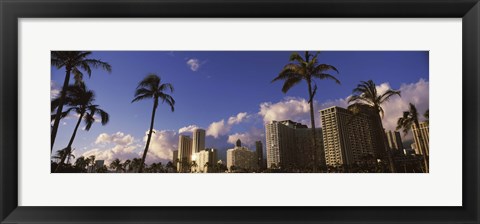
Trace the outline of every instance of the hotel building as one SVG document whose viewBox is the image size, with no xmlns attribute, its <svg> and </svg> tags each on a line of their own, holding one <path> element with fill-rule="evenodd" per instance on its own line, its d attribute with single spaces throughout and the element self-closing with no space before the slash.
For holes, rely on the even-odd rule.
<svg viewBox="0 0 480 224">
<path fill-rule="evenodd" d="M 227 167 L 230 173 L 236 170 L 239 170 L 254 171 L 258 169 L 258 164 L 256 152 L 251 151 L 247 148 L 243 146 L 241 146 L 241 141 L 237 140 L 235 147 L 227 150 Z"/>
<path fill-rule="evenodd" d="M 382 159 L 385 153 L 384 131 L 379 132 L 379 126 L 377 117 L 371 109 L 367 107 L 357 107 L 347 109 L 335 106 L 320 111 L 323 131 L 323 140 L 325 152 L 325 159 L 328 166 L 350 165 L 361 162 L 368 154 Z M 355 109 L 355 113 L 351 112 Z"/>
<path fill-rule="evenodd" d="M 403 151 L 404 147 L 402 141 L 400 133 L 396 131 L 388 131 L 384 134 L 386 134 L 386 136 L 389 148 L 395 150 L 399 150 Z"/>
<path fill-rule="evenodd" d="M 193 154 L 192 157 L 192 161 L 196 161 L 197 167 L 195 168 L 195 172 L 206 173 L 212 172 L 215 170 L 215 166 L 218 160 L 217 151 L 217 150 L 212 148 L 208 148 L 206 149 L 201 151 Z"/>
<path fill-rule="evenodd" d="M 420 122 L 419 124 L 420 128 L 419 130 L 414 123 L 414 125 L 412 125 L 412 130 L 415 144 L 416 148 L 415 150 L 418 154 L 422 154 L 422 156 L 424 151 L 428 157 L 429 155 L 429 127 L 428 123 L 424 122 Z"/>
<path fill-rule="evenodd" d="M 192 153 L 197 153 L 205 149 L 205 139 L 206 131 L 202 129 L 195 129 L 193 132 L 193 138 Z"/>
<path fill-rule="evenodd" d="M 265 125 L 266 131 L 267 164 L 267 168 L 280 168 L 283 166 L 293 166 L 298 168 L 305 167 L 311 167 L 314 163 L 314 155 L 316 154 L 320 165 L 324 163 L 323 154 L 322 133 L 320 128 L 316 129 L 316 141 L 317 150 L 315 150 L 312 140 L 312 130 L 305 125 L 289 120 L 283 121 L 271 121 Z"/>
<path fill-rule="evenodd" d="M 192 150 L 192 141 L 190 137 L 185 135 L 181 135 L 179 136 L 178 149 L 178 156 L 177 171 L 180 172 L 187 172 L 191 169 L 190 168 L 188 164 L 191 162 Z"/>
</svg>

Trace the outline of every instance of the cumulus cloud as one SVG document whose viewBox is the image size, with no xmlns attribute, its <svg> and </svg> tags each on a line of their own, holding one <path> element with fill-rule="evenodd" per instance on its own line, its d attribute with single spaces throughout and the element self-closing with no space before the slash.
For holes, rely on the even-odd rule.
<svg viewBox="0 0 480 224">
<path fill-rule="evenodd" d="M 246 146 L 252 147 L 254 146 L 256 141 L 261 141 L 265 139 L 265 135 L 263 130 L 253 127 L 250 131 L 242 133 L 237 133 L 229 135 L 228 138 L 227 142 L 231 144 L 235 144 L 238 139 L 240 139 L 243 145 L 248 145 Z"/>
<path fill-rule="evenodd" d="M 409 102 L 415 105 L 418 111 L 420 121 L 424 120 L 423 114 L 429 107 L 429 82 L 421 78 L 418 82 L 414 83 L 406 84 L 402 84 L 399 89 L 401 92 L 401 97 L 392 97 L 391 100 L 384 104 L 383 107 L 385 115 L 383 119 L 383 125 L 386 130 L 395 130 L 398 118 L 402 116 L 403 111 L 407 111 L 409 107 Z M 378 87 L 378 91 L 384 91 L 390 87 L 389 83 L 384 83 Z M 411 140 L 412 138 L 411 133 L 405 137 L 405 140 Z"/>
<path fill-rule="evenodd" d="M 122 162 L 128 159 L 141 158 L 147 139 L 148 130 L 143 139 L 143 143 L 137 143 L 131 135 L 120 132 L 112 134 L 103 133 L 98 136 L 95 142 L 96 146 L 95 148 L 88 150 L 81 155 L 87 157 L 91 155 L 95 156 L 97 160 L 105 160 L 105 164 L 108 164 L 115 159 L 119 158 Z M 174 131 L 166 130 L 154 130 L 150 143 L 149 148 L 145 163 L 150 164 L 154 162 L 163 162 L 171 160 L 173 154 L 173 150 L 177 149 L 178 134 Z M 109 143 L 115 144 L 112 147 Z"/>
<path fill-rule="evenodd" d="M 50 98 L 53 99 L 59 96 L 60 94 L 61 89 L 58 85 L 57 83 L 52 80 L 50 82 L 51 89 L 50 92 Z"/>
<path fill-rule="evenodd" d="M 122 145 L 115 145 L 115 146 L 108 148 L 95 148 L 87 151 L 82 154 L 82 156 L 87 157 L 94 155 L 96 160 L 104 160 L 106 165 L 110 164 L 113 160 L 117 159 L 117 158 L 123 162 L 128 159 L 138 158 L 141 156 L 140 151 L 140 145 L 130 145 L 126 146 Z"/>
<path fill-rule="evenodd" d="M 258 114 L 262 117 L 264 122 L 267 123 L 271 121 L 291 120 L 297 122 L 305 124 L 310 124 L 310 108 L 307 100 L 302 98 L 292 97 L 285 97 L 282 101 L 275 103 L 269 102 L 265 102 L 260 104 L 260 108 Z M 318 108 L 318 104 L 315 100 L 314 103 L 314 111 L 318 111 L 315 108 Z M 319 125 L 318 120 L 318 118 L 315 125 Z"/>
<path fill-rule="evenodd" d="M 134 140 L 133 136 L 129 135 L 125 135 L 125 134 L 121 132 L 118 132 L 110 135 L 106 133 L 103 133 L 98 136 L 95 142 L 95 144 L 103 144 L 114 143 L 118 145 L 122 145 L 124 146 L 132 144 Z"/>
<path fill-rule="evenodd" d="M 193 132 L 194 130 L 200 128 L 196 125 L 188 125 L 190 126 L 183 127 L 178 130 L 178 133 Z"/>
<path fill-rule="evenodd" d="M 231 129 L 233 125 L 239 124 L 246 121 L 248 119 L 249 115 L 245 112 L 241 112 L 234 116 L 229 117 L 225 123 L 225 119 L 219 120 L 221 121 L 212 122 L 207 129 L 206 134 L 215 137 L 213 138 L 217 138 L 220 136 L 226 135 Z"/>
<path fill-rule="evenodd" d="M 229 125 L 238 124 L 244 121 L 248 118 L 248 114 L 246 112 L 243 112 L 239 113 L 235 116 L 233 116 L 228 119 L 228 123 Z"/>
<path fill-rule="evenodd" d="M 167 130 L 154 130 L 154 133 L 152 133 L 151 141 L 150 143 L 146 161 L 147 164 L 160 160 L 171 160 L 173 155 L 173 150 L 177 150 L 178 140 L 178 136 L 175 131 Z M 146 131 L 146 134 L 142 141 L 147 142 L 147 137 L 148 131 Z"/>
<path fill-rule="evenodd" d="M 201 63 L 198 59 L 192 58 L 193 59 L 189 59 L 186 63 L 190 68 L 191 70 L 195 72 L 196 70 L 197 72 L 200 67 Z"/>
</svg>

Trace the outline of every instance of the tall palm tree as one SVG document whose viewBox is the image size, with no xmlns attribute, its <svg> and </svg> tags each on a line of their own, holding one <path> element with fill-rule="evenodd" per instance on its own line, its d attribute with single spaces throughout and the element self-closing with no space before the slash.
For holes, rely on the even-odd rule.
<svg viewBox="0 0 480 224">
<path fill-rule="evenodd" d="M 72 152 L 71 148 L 65 148 L 61 150 L 58 150 L 56 154 L 56 155 L 52 157 L 52 158 L 56 159 L 60 161 L 57 165 L 56 169 L 54 171 L 55 173 L 61 170 L 66 159 L 68 160 L 67 165 L 69 162 L 70 158 L 75 158 L 75 157 L 72 153 Z"/>
<path fill-rule="evenodd" d="M 123 170 L 123 165 L 119 159 L 118 158 L 114 160 L 110 163 L 109 168 L 110 168 L 116 171 L 117 173 L 123 171 L 124 169 Z"/>
<path fill-rule="evenodd" d="M 74 164 L 77 169 L 80 169 L 81 172 L 85 172 L 85 168 L 89 163 L 87 159 L 86 160 L 84 156 L 81 156 L 76 159 L 75 164 Z"/>
<path fill-rule="evenodd" d="M 82 71 L 86 72 L 90 78 L 92 68 L 101 68 L 107 71 L 107 72 L 111 72 L 111 66 L 107 63 L 97 59 L 88 58 L 93 53 L 89 51 L 51 51 L 51 65 L 55 66 L 58 69 L 64 67 L 66 73 L 60 97 L 59 103 L 52 128 L 51 133 L 51 150 L 52 152 L 55 141 L 56 136 L 58 129 L 59 123 L 63 109 L 66 94 L 66 90 L 69 85 L 70 77 L 72 73 L 76 84 L 83 82 L 83 75 Z"/>
<path fill-rule="evenodd" d="M 290 56 L 290 63 L 286 64 L 276 78 L 271 81 L 285 80 L 281 91 L 286 94 L 292 87 L 303 81 L 307 83 L 308 91 L 311 123 L 313 144 L 314 148 L 313 157 L 314 163 L 314 170 L 316 170 L 318 165 L 318 161 L 316 141 L 316 137 L 314 115 L 313 100 L 317 90 L 315 79 L 331 79 L 340 85 L 340 81 L 332 75 L 326 72 L 331 71 L 335 71 L 338 75 L 338 70 L 334 66 L 326 64 L 318 64 L 318 53 L 312 54 L 306 51 L 303 58 L 297 53 L 292 53 Z"/>
<path fill-rule="evenodd" d="M 369 108 L 373 110 L 376 121 L 378 121 L 374 123 L 379 126 L 375 128 L 376 136 L 376 142 L 380 144 L 379 148 L 380 150 L 376 153 L 378 157 L 383 157 L 386 152 L 390 164 L 390 168 L 391 172 L 395 172 L 395 168 L 393 162 L 392 156 L 388 150 L 385 133 L 382 122 L 382 118 L 384 117 L 384 111 L 382 105 L 390 100 L 390 98 L 396 95 L 401 97 L 400 92 L 401 91 L 389 89 L 382 94 L 377 91 L 376 84 L 371 80 L 366 81 L 361 81 L 353 91 L 353 94 L 348 100 L 349 103 L 354 103 L 352 108 L 357 109 L 363 107 Z"/>
<path fill-rule="evenodd" d="M 415 106 L 411 103 L 409 103 L 409 110 L 403 112 L 403 116 L 398 119 L 397 124 L 397 130 L 403 129 L 404 135 L 407 135 L 409 130 L 412 129 L 413 124 L 419 131 L 420 127 L 418 117 L 418 112 Z M 416 146 L 421 149 L 421 153 L 423 154 L 423 160 L 425 168 L 425 170 L 428 174 L 429 168 L 428 161 L 424 146 L 425 144 L 423 137 L 419 133 L 418 137 L 419 137 L 420 146 Z"/>
<path fill-rule="evenodd" d="M 173 92 L 174 90 L 173 85 L 169 83 L 162 83 L 161 79 L 158 75 L 154 74 L 149 74 L 139 83 L 136 89 L 135 96 L 131 103 L 138 101 L 146 99 L 153 99 L 153 106 L 151 118 L 150 127 L 144 152 L 142 157 L 141 164 L 144 164 L 145 160 L 148 150 L 153 130 L 154 121 L 155 117 L 155 113 L 158 106 L 160 99 L 164 103 L 166 102 L 170 107 L 172 112 L 174 111 L 174 107 L 175 101 L 167 92 Z M 143 170 L 143 165 L 141 165 L 139 169 L 140 174 Z"/>
<path fill-rule="evenodd" d="M 72 85 L 68 87 L 65 95 L 66 103 L 69 107 L 66 111 L 62 112 L 61 117 L 66 117 L 69 113 L 73 111 L 79 115 L 78 120 L 75 127 L 72 135 L 66 148 L 69 152 L 70 150 L 81 122 L 83 119 L 86 125 L 84 130 L 89 131 L 91 127 L 96 120 L 95 115 L 99 114 L 102 125 L 106 125 L 109 120 L 109 114 L 103 110 L 97 105 L 93 104 L 95 100 L 95 95 L 93 91 L 87 89 L 83 83 L 76 85 Z M 52 108 L 59 106 L 61 99 L 57 98 L 52 101 Z M 58 167 L 61 167 L 64 161 L 63 158 L 60 162 Z"/>
</svg>

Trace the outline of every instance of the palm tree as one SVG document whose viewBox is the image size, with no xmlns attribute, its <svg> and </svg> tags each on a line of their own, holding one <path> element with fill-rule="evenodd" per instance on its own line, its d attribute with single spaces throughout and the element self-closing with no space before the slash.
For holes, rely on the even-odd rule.
<svg viewBox="0 0 480 224">
<path fill-rule="evenodd" d="M 329 79 L 334 80 L 337 84 L 341 84 L 339 80 L 327 72 L 330 70 L 335 71 L 338 75 L 338 70 L 334 66 L 326 64 L 318 64 L 318 53 L 313 55 L 306 51 L 303 58 L 297 53 L 292 53 L 290 57 L 290 61 L 282 70 L 276 78 L 271 81 L 274 82 L 280 80 L 285 80 L 281 91 L 286 94 L 292 87 L 298 84 L 303 80 L 307 83 L 309 100 L 311 124 L 313 144 L 315 151 L 313 152 L 314 166 L 314 170 L 316 170 L 318 165 L 316 138 L 314 115 L 313 100 L 317 90 L 315 79 Z"/>
<path fill-rule="evenodd" d="M 382 94 L 377 91 L 376 84 L 371 80 L 365 81 L 361 81 L 353 91 L 353 95 L 348 99 L 348 103 L 353 103 L 352 108 L 354 113 L 358 111 L 356 110 L 364 107 L 372 109 L 374 113 L 374 119 L 378 122 L 373 122 L 378 126 L 374 128 L 375 132 L 376 142 L 380 144 L 378 147 L 379 150 L 376 152 L 377 156 L 381 158 L 384 157 L 385 152 L 387 152 L 387 157 L 390 164 L 390 168 L 391 172 L 395 172 L 395 168 L 393 162 L 392 156 L 388 150 L 388 147 L 386 142 L 386 138 L 382 122 L 382 118 L 384 117 L 384 111 L 382 107 L 383 104 L 389 101 L 391 97 L 396 95 L 401 96 L 400 91 L 389 89 Z"/>
<path fill-rule="evenodd" d="M 94 104 L 93 103 L 95 99 L 95 95 L 93 91 L 87 90 L 84 84 L 82 83 L 76 85 L 72 85 L 67 88 L 67 94 L 65 95 L 66 103 L 69 107 L 65 112 L 62 112 L 61 117 L 66 117 L 69 113 L 73 111 L 79 115 L 78 120 L 75 127 L 72 135 L 66 149 L 71 152 L 71 147 L 72 145 L 79 127 L 82 120 L 84 120 L 86 125 L 84 130 L 89 131 L 91 127 L 96 120 L 95 115 L 100 115 L 101 124 L 106 125 L 109 120 L 109 116 L 106 112 L 99 108 L 99 106 Z M 58 106 L 61 99 L 57 98 L 52 101 L 52 108 Z M 62 166 L 65 159 L 63 158 L 60 162 L 58 167 Z"/>
<path fill-rule="evenodd" d="M 414 124 L 417 129 L 421 129 L 420 128 L 418 117 L 418 112 L 415 106 L 411 103 L 409 103 L 409 110 L 403 112 L 403 116 L 398 119 L 397 124 L 397 130 L 403 129 L 404 135 L 407 135 L 409 130 L 411 129 Z M 420 146 L 417 146 L 420 150 L 423 156 L 423 160 L 425 168 L 425 170 L 428 174 L 429 170 L 428 161 L 424 146 L 425 144 L 423 137 L 420 134 L 418 135 L 419 139 Z"/>
<path fill-rule="evenodd" d="M 101 68 L 107 71 L 107 72 L 111 72 L 111 66 L 107 63 L 100 60 L 89 58 L 92 52 L 88 51 L 51 51 L 51 65 L 55 66 L 58 69 L 65 67 L 65 71 L 66 73 L 60 97 L 59 103 L 52 128 L 51 133 L 51 150 L 52 152 L 57 132 L 65 100 L 66 89 L 69 85 L 70 76 L 73 73 L 76 85 L 83 82 L 83 75 L 82 70 L 87 73 L 90 78 L 91 74 L 91 68 Z"/>
<path fill-rule="evenodd" d="M 429 122 L 429 109 L 427 109 L 423 115 L 425 119 L 425 121 L 427 124 L 428 126 Z"/>
<path fill-rule="evenodd" d="M 85 168 L 89 163 L 89 162 L 84 156 L 80 156 L 80 157 L 76 159 L 75 163 L 75 167 L 79 169 L 80 169 L 81 172 L 85 172 Z"/>
<path fill-rule="evenodd" d="M 132 167 L 131 166 L 131 160 L 127 159 L 123 164 L 123 170 L 127 172 L 130 171 Z"/>
<path fill-rule="evenodd" d="M 71 148 L 66 147 L 68 148 L 61 149 L 63 150 L 58 150 L 55 156 L 51 157 L 60 161 L 57 165 L 57 166 L 54 172 L 56 173 L 56 172 L 60 171 L 63 166 L 63 165 L 66 159 L 68 162 L 66 163 L 69 163 L 70 158 L 75 158 L 75 157 L 72 153 L 73 149 L 72 151 Z"/>
<path fill-rule="evenodd" d="M 139 158 L 134 158 L 130 164 L 131 164 L 131 168 L 133 171 L 134 172 L 138 172 L 138 171 L 140 168 L 141 166 L 143 170 L 143 163 L 141 163 L 141 159 Z"/>
<path fill-rule="evenodd" d="M 146 99 L 153 99 L 153 106 L 151 118 L 150 127 L 144 152 L 142 157 L 141 164 L 144 164 L 145 160 L 148 150 L 153 130 L 156 109 L 158 108 L 159 99 L 162 100 L 162 103 L 166 102 L 171 107 L 171 111 L 174 112 L 174 107 L 175 101 L 172 96 L 171 96 L 165 92 L 173 92 L 174 90 L 173 85 L 169 83 L 162 83 L 161 79 L 158 75 L 154 74 L 149 74 L 139 83 L 136 89 L 135 96 L 131 103 L 138 101 Z M 140 166 L 139 171 L 141 173 L 143 169 L 143 166 Z"/>
<path fill-rule="evenodd" d="M 114 160 L 110 163 L 109 168 L 110 168 L 116 171 L 117 173 L 123 171 L 124 169 L 123 170 L 123 165 L 119 159 L 118 158 Z"/>
</svg>

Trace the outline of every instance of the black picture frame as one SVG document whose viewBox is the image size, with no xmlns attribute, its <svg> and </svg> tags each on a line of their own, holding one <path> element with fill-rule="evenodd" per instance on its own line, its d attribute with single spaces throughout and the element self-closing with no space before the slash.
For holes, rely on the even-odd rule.
<svg viewBox="0 0 480 224">
<path fill-rule="evenodd" d="M 1 223 L 201 223 L 368 223 L 479 223 L 479 169 L 480 159 L 478 151 L 479 108 L 479 64 L 480 6 L 477 0 L 296 0 L 242 0 L 146 0 L 142 1 L 128 0 L 113 1 L 75 0 L 15 0 L 0 0 L 1 23 L 0 28 L 1 40 L 0 65 L 1 69 L 0 82 L 1 87 L 0 96 L 0 217 Z M 18 206 L 18 122 L 18 79 L 17 75 L 18 55 L 18 18 L 76 18 L 94 18 L 203 17 L 219 18 L 236 17 L 261 18 L 327 17 L 350 18 L 358 17 L 381 18 L 462 18 L 463 50 L 462 78 L 463 110 L 463 206 L 459 207 L 28 207 Z"/>
</svg>

